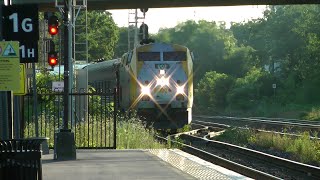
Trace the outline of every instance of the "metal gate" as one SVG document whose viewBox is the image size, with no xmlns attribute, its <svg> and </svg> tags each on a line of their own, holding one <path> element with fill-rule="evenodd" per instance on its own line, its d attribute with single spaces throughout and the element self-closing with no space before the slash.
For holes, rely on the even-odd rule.
<svg viewBox="0 0 320 180">
<path fill-rule="evenodd" d="M 75 138 L 75 143 L 77 148 L 116 148 L 116 116 L 118 100 L 116 90 L 115 88 L 110 87 L 110 83 L 106 82 L 100 82 L 95 85 L 90 87 L 87 91 L 84 89 L 73 89 L 69 96 L 71 100 L 69 109 L 70 109 L 68 127 L 74 132 Z M 50 148 L 54 148 L 54 135 L 63 124 L 64 107 L 63 106 L 63 92 L 56 92 L 49 87 L 38 87 L 36 96 L 35 98 L 30 87 L 28 94 L 22 98 L 22 117 L 23 137 L 34 137 L 38 134 L 39 137 L 49 137 L 50 139 L 48 143 Z"/>
</svg>

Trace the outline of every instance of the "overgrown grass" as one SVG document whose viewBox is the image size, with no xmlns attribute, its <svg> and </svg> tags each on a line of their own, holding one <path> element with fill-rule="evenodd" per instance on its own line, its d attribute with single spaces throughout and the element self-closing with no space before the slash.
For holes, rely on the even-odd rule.
<svg viewBox="0 0 320 180">
<path fill-rule="evenodd" d="M 282 151 L 292 153 L 294 159 L 301 162 L 306 163 L 308 163 L 320 165 L 320 142 L 317 140 L 310 139 L 310 134 L 307 132 L 303 133 L 302 133 L 300 137 L 296 138 L 292 138 L 285 135 L 274 134 L 266 133 L 258 133 L 251 137 L 250 139 L 250 143 L 253 143 L 262 147 L 271 148 Z"/>
<path fill-rule="evenodd" d="M 247 145 L 249 143 L 249 139 L 252 137 L 253 133 L 253 131 L 249 129 L 243 130 L 244 129 L 233 128 L 229 128 L 231 129 L 227 129 L 224 133 L 219 136 L 216 137 L 215 140 L 227 142 L 233 144 L 235 144 L 243 146 Z"/>
<path fill-rule="evenodd" d="M 141 120 L 135 117 L 131 117 L 117 116 L 117 149 L 136 149 L 163 148 L 167 147 L 165 145 L 158 142 L 154 137 L 155 132 L 152 130 L 145 128 L 145 127 Z M 77 147 L 111 147 L 113 144 L 113 133 L 114 135 L 113 122 L 105 117 L 97 116 L 98 117 L 92 116 L 89 121 L 78 122 L 72 129 L 75 135 L 75 142 Z M 44 137 L 49 137 L 49 147 L 53 148 L 54 144 L 54 133 L 59 129 L 58 122 L 50 118 L 45 121 L 39 121 L 39 136 Z M 24 133 L 25 137 L 35 137 L 35 122 L 31 122 L 26 125 Z M 61 126 L 62 123 L 60 119 L 59 125 Z"/>
<path fill-rule="evenodd" d="M 249 144 L 258 146 L 267 149 L 281 151 L 285 152 L 290 153 L 293 159 L 301 162 L 306 163 L 312 164 L 320 166 L 320 141 L 314 139 L 310 139 L 310 134 L 306 132 L 301 134 L 301 136 L 297 138 L 293 138 L 286 135 L 282 135 L 262 132 L 256 133 L 252 130 L 249 129 L 245 130 L 236 128 L 232 128 L 227 130 L 221 135 L 215 138 L 217 140 L 239 145 L 244 146 L 248 146 Z M 317 137 L 317 134 L 313 135 Z"/>
<path fill-rule="evenodd" d="M 186 124 L 188 125 L 184 125 L 181 129 L 180 127 L 177 131 L 178 133 L 187 132 L 192 130 L 192 128 L 190 124 Z"/>
<path fill-rule="evenodd" d="M 117 125 L 117 148 L 120 149 L 150 149 L 161 148 L 165 148 L 165 145 L 158 142 L 154 137 L 155 132 L 153 129 L 149 129 L 145 128 L 145 127 L 141 120 L 135 117 L 127 118 L 129 117 L 121 117 Z"/>
<path fill-rule="evenodd" d="M 309 120 L 320 121 L 320 107 L 314 107 L 311 109 L 312 110 L 307 113 L 306 114 L 303 118 Z"/>
</svg>

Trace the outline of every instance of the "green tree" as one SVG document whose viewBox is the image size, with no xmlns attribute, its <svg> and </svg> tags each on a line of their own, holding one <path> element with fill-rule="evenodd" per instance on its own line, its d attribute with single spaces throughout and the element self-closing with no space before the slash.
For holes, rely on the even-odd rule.
<svg viewBox="0 0 320 180">
<path fill-rule="evenodd" d="M 220 25 L 215 22 L 210 22 L 203 20 L 196 22 L 190 20 L 179 24 L 173 28 L 163 29 L 160 30 L 156 37 L 156 41 L 164 41 L 164 42 L 180 44 L 187 46 L 190 50 L 194 52 L 196 61 L 194 62 L 195 66 L 195 82 L 197 83 L 204 74 L 209 71 L 216 71 L 220 73 L 229 73 L 230 71 L 227 66 L 235 63 L 235 65 L 240 63 L 241 67 L 245 67 L 244 62 L 252 60 L 253 56 L 249 55 L 254 52 L 248 48 L 244 46 L 238 47 L 236 44 L 237 42 L 233 35 L 231 31 L 225 28 L 223 24 Z M 245 61 L 237 59 L 239 58 L 246 58 Z M 242 73 L 232 73 L 239 75 Z M 239 70 L 241 72 L 247 70 Z"/>
<path fill-rule="evenodd" d="M 116 45 L 114 56 L 114 58 L 117 58 L 121 57 L 124 53 L 128 52 L 128 28 L 126 27 L 120 27 L 119 30 L 119 38 Z"/>
<path fill-rule="evenodd" d="M 234 81 L 235 80 L 231 77 L 225 74 L 218 73 L 214 71 L 210 71 L 205 74 L 205 75 L 200 81 L 198 85 L 198 92 L 196 98 L 197 103 L 198 101 L 198 105 L 203 106 L 203 108 L 208 107 L 208 109 L 215 110 L 215 111 L 220 110 L 224 110 L 224 109 L 227 105 L 226 97 Z"/>
<path fill-rule="evenodd" d="M 228 55 L 224 56 L 224 60 L 223 61 L 219 61 L 216 66 L 218 71 L 225 73 L 234 77 L 241 77 L 245 76 L 248 71 L 253 67 L 259 65 L 259 60 L 257 56 L 256 58 L 255 51 L 252 47 L 248 46 L 246 46 L 246 47 L 242 45 L 243 46 L 233 48 L 233 49 Z"/>
<path fill-rule="evenodd" d="M 229 92 L 227 96 L 227 101 L 231 109 L 249 110 L 252 109 L 258 105 L 263 97 L 272 95 L 272 78 L 269 73 L 268 73 L 264 71 L 260 68 L 252 68 L 246 75 L 246 76 L 241 78 L 237 78 L 232 88 Z"/>
<path fill-rule="evenodd" d="M 119 38 L 119 29 L 116 25 L 112 18 L 112 13 L 105 11 L 89 11 L 87 15 L 88 19 L 88 24 L 87 22 L 88 30 L 88 41 L 89 61 L 96 60 L 100 58 L 108 59 L 112 59 L 116 46 L 116 44 Z M 85 37 L 83 33 L 85 31 L 84 27 L 80 27 L 76 29 L 76 34 L 83 34 L 77 38 L 76 36 L 78 42 L 82 42 L 85 41 Z M 80 14 L 78 18 L 78 24 L 84 24 L 85 18 L 84 14 Z M 84 46 L 80 46 L 79 50 L 83 50 Z M 83 57 L 77 57 L 77 59 L 83 59 Z"/>
<path fill-rule="evenodd" d="M 259 19 L 253 20 L 246 23 L 234 23 L 231 28 L 234 35 L 238 41 L 238 45 L 250 46 L 254 49 L 256 54 L 260 61 L 260 67 L 267 65 L 271 66 L 270 72 L 274 74 L 276 80 L 280 80 L 281 101 L 285 102 L 314 103 L 320 100 L 316 92 L 320 91 L 320 87 L 318 82 L 320 82 L 320 73 L 318 70 L 320 67 L 320 52 L 319 48 L 320 42 L 320 33 L 319 29 L 320 7 L 317 5 L 301 5 L 297 6 L 270 6 L 264 13 L 264 17 Z M 273 65 L 280 66 L 278 71 Z"/>
</svg>

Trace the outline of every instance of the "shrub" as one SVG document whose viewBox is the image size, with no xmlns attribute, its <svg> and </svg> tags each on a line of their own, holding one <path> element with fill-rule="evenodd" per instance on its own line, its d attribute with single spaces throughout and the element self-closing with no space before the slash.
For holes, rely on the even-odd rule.
<svg viewBox="0 0 320 180">
<path fill-rule="evenodd" d="M 226 96 L 229 90 L 233 83 L 233 78 L 225 74 L 221 74 L 214 71 L 210 71 L 212 72 L 207 72 L 203 78 L 200 81 L 198 85 L 197 95 L 195 97 L 197 101 L 202 107 L 208 107 L 211 109 L 224 109 L 227 105 Z"/>
<path fill-rule="evenodd" d="M 310 112 L 306 113 L 303 118 L 305 119 L 312 120 L 320 121 L 320 108 L 318 107 L 313 107 Z"/>
<path fill-rule="evenodd" d="M 233 144 L 244 145 L 248 144 L 249 140 L 253 135 L 253 131 L 249 129 L 229 128 L 231 129 L 227 129 L 224 133 L 217 137 L 215 139 L 219 141 L 224 141 Z"/>
<path fill-rule="evenodd" d="M 257 105 L 264 96 L 270 96 L 270 91 L 272 91 L 272 85 L 269 80 L 267 82 L 266 79 L 271 79 L 270 75 L 260 69 L 256 68 L 252 68 L 246 75 L 245 77 L 241 78 L 237 78 L 232 88 L 229 92 L 227 96 L 227 103 L 229 104 L 229 108 L 232 109 L 249 110 L 256 107 Z M 269 91 L 266 90 L 265 86 L 269 86 Z"/>
</svg>

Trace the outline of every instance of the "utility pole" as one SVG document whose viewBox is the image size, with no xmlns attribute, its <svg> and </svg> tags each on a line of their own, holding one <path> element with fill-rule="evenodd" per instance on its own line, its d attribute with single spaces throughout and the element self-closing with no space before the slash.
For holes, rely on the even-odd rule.
<svg viewBox="0 0 320 180">
<path fill-rule="evenodd" d="M 56 137 L 55 142 L 56 153 L 54 158 L 58 160 L 72 160 L 76 159 L 76 150 L 75 145 L 74 134 L 68 126 L 69 121 L 71 120 L 69 116 L 69 111 L 71 111 L 69 104 L 71 99 L 69 93 L 70 89 L 69 85 L 70 71 L 69 66 L 72 66 L 72 23 L 71 19 L 73 3 L 73 0 L 64 0 L 63 16 L 64 18 L 64 93 L 63 97 L 64 101 L 64 107 L 63 126 L 55 136 Z"/>
</svg>

